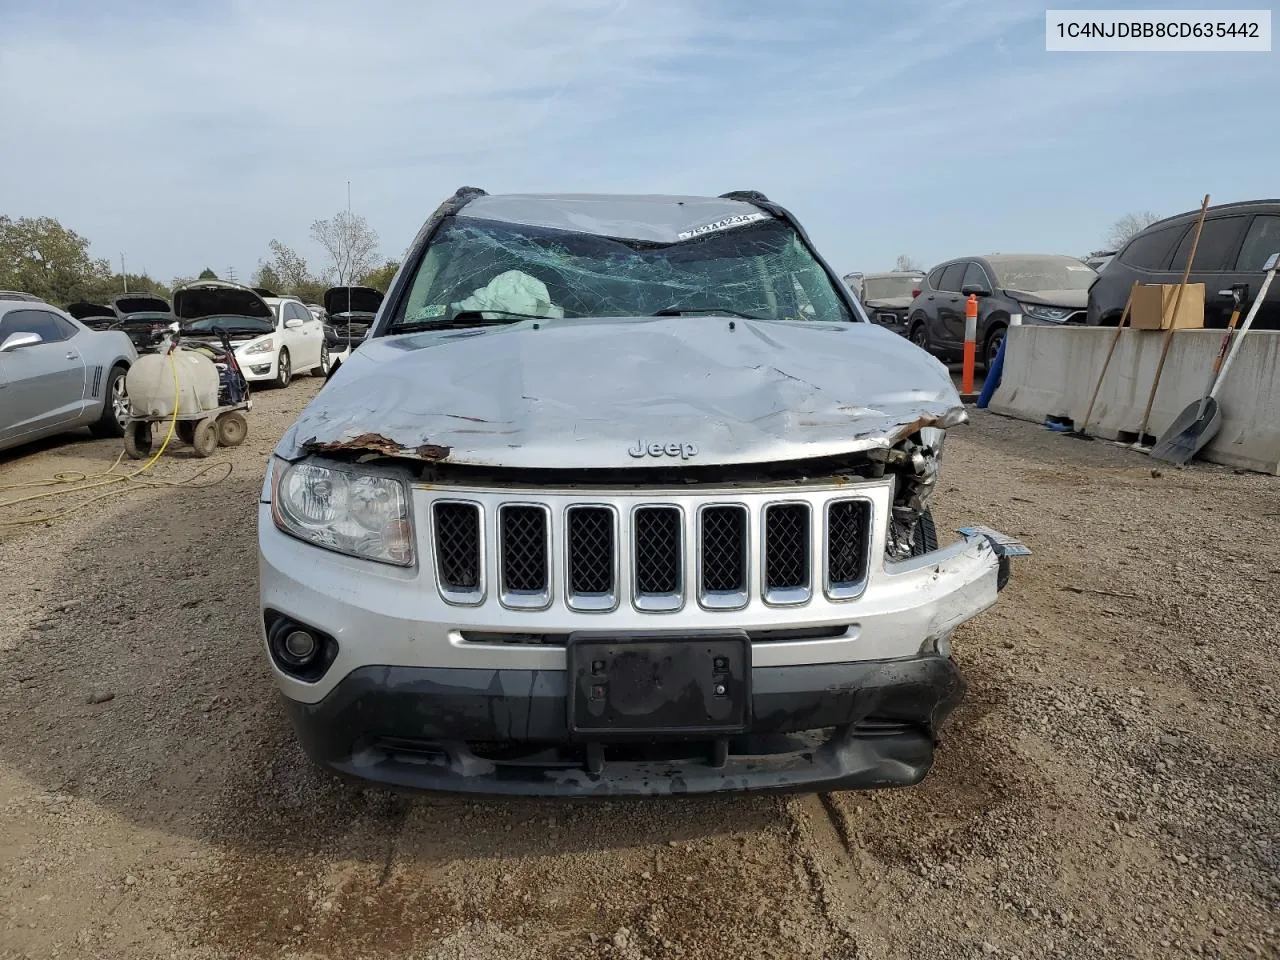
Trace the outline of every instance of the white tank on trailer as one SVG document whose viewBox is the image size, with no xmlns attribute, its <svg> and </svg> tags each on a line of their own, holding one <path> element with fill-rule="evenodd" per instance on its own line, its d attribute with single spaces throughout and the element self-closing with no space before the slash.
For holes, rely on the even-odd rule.
<svg viewBox="0 0 1280 960">
<path fill-rule="evenodd" d="M 174 372 L 170 361 L 176 366 L 178 414 L 185 415 L 201 413 L 218 407 L 219 376 L 216 366 L 206 355 L 198 352 L 179 349 L 170 354 L 144 354 L 130 367 L 126 379 L 126 386 L 134 415 L 141 417 L 167 417 L 173 415 L 175 396 Z"/>
</svg>

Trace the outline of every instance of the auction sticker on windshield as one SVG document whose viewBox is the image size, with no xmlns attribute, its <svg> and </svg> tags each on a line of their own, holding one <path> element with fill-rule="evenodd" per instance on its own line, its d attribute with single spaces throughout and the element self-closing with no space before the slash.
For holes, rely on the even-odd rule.
<svg viewBox="0 0 1280 960">
<path fill-rule="evenodd" d="M 682 232 L 677 235 L 678 239 L 682 241 L 708 233 L 722 230 L 761 220 L 769 219 L 768 215 L 758 212 L 754 213 L 734 215 L 697 227 L 692 230 Z"/>
</svg>

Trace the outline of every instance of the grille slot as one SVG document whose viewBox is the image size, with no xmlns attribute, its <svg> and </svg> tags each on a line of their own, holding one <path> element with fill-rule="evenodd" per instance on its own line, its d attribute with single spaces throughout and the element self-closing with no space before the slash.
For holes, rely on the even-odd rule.
<svg viewBox="0 0 1280 960">
<path fill-rule="evenodd" d="M 810 599 L 810 509 L 805 503 L 770 504 L 765 510 L 764 553 L 764 588 L 766 602 L 778 604 L 801 603 Z"/>
<path fill-rule="evenodd" d="M 546 606 L 550 599 L 548 547 L 548 516 L 546 508 L 538 505 L 507 504 L 500 507 L 500 567 L 502 578 L 503 601 L 507 606 L 538 607 Z"/>
<path fill-rule="evenodd" d="M 633 541 L 635 603 L 641 610 L 677 610 L 683 601 L 683 525 L 681 511 L 674 506 L 639 507 L 634 514 Z"/>
<path fill-rule="evenodd" d="M 582 609 L 612 609 L 616 599 L 615 523 L 613 509 L 601 506 L 575 506 L 568 509 L 566 532 L 568 601 L 570 605 Z"/>
<path fill-rule="evenodd" d="M 729 609 L 743 606 L 747 603 L 748 577 L 747 550 L 748 544 L 746 508 L 738 505 L 718 505 L 703 508 L 700 515 L 701 598 L 703 605 L 710 608 Z"/>
<path fill-rule="evenodd" d="M 438 502 L 433 505 L 434 537 L 438 582 L 447 599 L 459 602 L 479 602 L 483 595 L 481 580 L 482 562 L 480 508 L 477 504 L 454 502 Z"/>
<path fill-rule="evenodd" d="M 868 534 L 870 527 L 870 503 L 864 500 L 844 500 L 828 504 L 826 532 L 827 592 L 832 599 L 846 599 L 860 593 L 867 577 Z"/>
</svg>

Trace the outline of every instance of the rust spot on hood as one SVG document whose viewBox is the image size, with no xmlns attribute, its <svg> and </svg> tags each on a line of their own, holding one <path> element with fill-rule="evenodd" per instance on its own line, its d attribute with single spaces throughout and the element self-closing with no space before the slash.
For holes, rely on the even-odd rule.
<svg viewBox="0 0 1280 960">
<path fill-rule="evenodd" d="M 361 453 L 375 453 L 393 457 L 406 457 L 430 461 L 439 461 L 447 459 L 451 452 L 451 448 L 446 446 L 426 443 L 413 448 L 404 447 L 395 441 L 380 434 L 370 432 L 348 440 L 319 443 L 313 440 L 303 446 L 311 450 L 333 452 L 343 451 Z"/>
</svg>

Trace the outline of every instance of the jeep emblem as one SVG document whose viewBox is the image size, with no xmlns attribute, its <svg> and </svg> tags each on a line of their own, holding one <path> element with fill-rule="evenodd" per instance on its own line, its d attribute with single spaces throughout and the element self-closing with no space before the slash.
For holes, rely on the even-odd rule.
<svg viewBox="0 0 1280 960">
<path fill-rule="evenodd" d="M 636 445 L 627 450 L 630 456 L 637 459 L 647 457 L 678 457 L 684 460 L 689 459 L 697 455 L 698 451 L 696 444 L 689 442 L 652 442 L 646 443 L 642 440 L 638 440 Z"/>
</svg>

